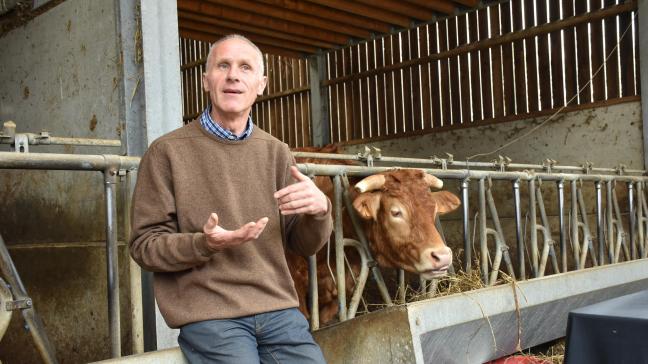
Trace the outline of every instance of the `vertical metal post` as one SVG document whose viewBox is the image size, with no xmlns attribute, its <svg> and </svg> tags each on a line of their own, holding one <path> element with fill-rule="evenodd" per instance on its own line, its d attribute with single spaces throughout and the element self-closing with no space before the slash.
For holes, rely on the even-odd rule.
<svg viewBox="0 0 648 364">
<path fill-rule="evenodd" d="M 645 221 L 643 205 L 644 198 L 643 187 L 643 182 L 639 181 L 641 182 L 637 182 L 637 226 L 638 234 L 637 238 L 639 246 L 639 258 L 645 258 L 645 249 L 644 244 L 645 240 L 644 229 L 644 221 Z"/>
<path fill-rule="evenodd" d="M 320 52 L 317 55 L 309 57 L 309 73 L 310 95 L 311 128 L 312 132 L 311 135 L 312 139 L 311 142 L 313 146 L 321 146 L 330 143 L 329 122 L 329 109 L 328 94 L 325 88 L 321 86 L 321 81 L 325 79 L 326 61 L 324 54 Z"/>
<path fill-rule="evenodd" d="M 628 193 L 629 215 L 630 219 L 629 232 L 629 241 L 631 248 L 631 259 L 637 259 L 637 249 L 635 243 L 635 236 L 634 232 L 636 227 L 635 213 L 634 192 L 634 186 L 632 182 L 627 182 Z"/>
<path fill-rule="evenodd" d="M 340 176 L 336 175 L 333 180 L 334 184 L 335 228 L 335 241 L 336 263 L 336 274 L 338 294 L 339 310 L 339 317 L 340 321 L 345 321 L 347 318 L 346 295 L 346 284 L 344 254 L 344 243 L 342 221 L 342 190 Z"/>
<path fill-rule="evenodd" d="M 601 185 L 601 181 L 595 181 L 596 197 L 596 217 L 597 233 L 599 261 L 601 265 L 605 265 L 605 251 L 604 247 L 605 245 L 605 241 L 603 223 L 602 193 Z"/>
<path fill-rule="evenodd" d="M 132 348 L 133 354 L 144 353 L 144 345 L 143 322 L 142 290 L 141 267 L 131 258 L 129 258 L 129 272 L 131 317 L 132 325 L 131 323 Z M 136 171 L 130 171 L 125 175 L 124 192 L 124 235 L 127 241 L 130 241 L 131 229 L 130 220 L 131 222 L 131 210 L 132 194 L 134 190 L 136 179 Z"/>
<path fill-rule="evenodd" d="M 575 267 L 576 269 L 580 269 L 581 266 L 580 261 L 580 251 L 578 235 L 578 216 L 577 193 L 577 189 L 576 180 L 571 180 L 571 210 L 570 214 L 571 224 L 571 243 L 574 257 Z"/>
<path fill-rule="evenodd" d="M 119 302 L 119 272 L 118 267 L 117 224 L 116 195 L 117 170 L 113 169 L 109 169 L 104 172 L 106 219 L 106 248 L 107 270 L 108 303 L 109 329 L 111 344 L 111 357 L 121 357 L 120 305 Z"/>
<path fill-rule="evenodd" d="M 472 248 L 470 238 L 470 228 L 469 205 L 469 184 L 468 179 L 464 179 L 461 184 L 462 196 L 462 208 L 464 248 L 464 270 L 466 273 L 470 273 L 472 269 Z"/>
<path fill-rule="evenodd" d="M 487 241 L 487 231 L 486 226 L 487 222 L 486 213 L 486 208 L 485 187 L 484 180 L 483 178 L 479 180 L 479 216 L 480 224 L 479 222 L 480 244 L 480 263 L 483 282 L 488 285 L 489 280 L 488 269 L 489 263 Z"/>
<path fill-rule="evenodd" d="M 312 331 L 319 329 L 319 307 L 318 288 L 317 265 L 316 254 L 308 257 L 309 288 L 310 312 L 310 322 Z"/>
<path fill-rule="evenodd" d="M 607 189 L 606 194 L 607 204 L 606 208 L 607 230 L 608 252 L 608 258 L 610 263 L 614 263 L 614 232 L 613 217 L 612 187 L 613 181 L 607 181 L 606 185 Z"/>
<path fill-rule="evenodd" d="M 521 211 L 520 188 L 520 184 L 519 180 L 513 180 L 514 205 L 515 215 L 516 230 L 517 250 L 519 279 L 525 279 L 526 277 L 524 256 L 524 236 L 521 218 Z"/>
<path fill-rule="evenodd" d="M 567 248 L 566 231 L 564 217 L 564 180 L 557 181 L 558 194 L 559 216 L 560 242 L 559 240 L 560 246 L 561 261 L 562 267 L 562 272 L 567 272 Z"/>
<path fill-rule="evenodd" d="M 536 200 L 535 183 L 535 179 L 530 179 L 528 183 L 529 185 L 529 217 L 531 225 L 530 230 L 530 235 L 531 253 L 533 274 L 536 279 L 539 275 L 538 256 L 537 227 L 536 214 Z"/>
</svg>

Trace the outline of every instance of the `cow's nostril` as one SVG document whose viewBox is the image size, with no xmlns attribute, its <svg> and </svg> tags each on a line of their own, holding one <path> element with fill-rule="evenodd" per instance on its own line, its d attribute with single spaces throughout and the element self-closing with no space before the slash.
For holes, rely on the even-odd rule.
<svg viewBox="0 0 648 364">
<path fill-rule="evenodd" d="M 437 253 L 433 251 L 431 253 L 432 260 L 436 263 L 440 262 L 441 260 L 441 259 Z"/>
</svg>

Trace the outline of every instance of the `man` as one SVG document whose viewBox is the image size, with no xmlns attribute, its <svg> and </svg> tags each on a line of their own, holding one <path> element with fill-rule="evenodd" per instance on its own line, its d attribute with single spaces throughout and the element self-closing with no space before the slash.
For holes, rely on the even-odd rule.
<svg viewBox="0 0 648 364">
<path fill-rule="evenodd" d="M 250 111 L 257 95 L 262 93 L 267 81 L 263 73 L 263 55 L 251 41 L 239 35 L 230 35 L 213 44 L 209 54 L 202 86 L 209 93 L 211 104 L 199 119 L 156 140 L 142 158 L 133 199 L 132 235 L 130 245 L 131 256 L 144 268 L 154 272 L 155 295 L 161 312 L 169 327 L 180 328 L 179 345 L 191 363 L 324 363 L 322 353 L 310 334 L 307 321 L 297 309 L 298 300 L 284 255 L 284 248 L 304 256 L 315 254 L 327 241 L 332 229 L 331 203 L 309 178 L 299 172 L 287 146 L 252 124 Z"/>
</svg>

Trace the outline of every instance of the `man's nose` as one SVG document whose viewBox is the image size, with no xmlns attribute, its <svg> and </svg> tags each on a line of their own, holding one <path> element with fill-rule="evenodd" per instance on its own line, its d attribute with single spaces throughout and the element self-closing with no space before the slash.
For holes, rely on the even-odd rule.
<svg viewBox="0 0 648 364">
<path fill-rule="evenodd" d="M 239 79 L 239 73 L 236 67 L 230 67 L 227 73 L 227 79 L 233 81 L 238 81 Z"/>
</svg>

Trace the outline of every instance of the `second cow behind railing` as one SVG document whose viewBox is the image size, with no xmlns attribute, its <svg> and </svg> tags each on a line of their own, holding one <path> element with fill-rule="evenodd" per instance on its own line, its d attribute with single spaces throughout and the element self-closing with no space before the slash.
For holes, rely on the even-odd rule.
<svg viewBox="0 0 648 364">
<path fill-rule="evenodd" d="M 447 191 L 431 191 L 440 189 L 443 184 L 441 180 L 418 169 L 395 169 L 367 177 L 350 187 L 348 192 L 353 203 L 353 208 L 362 221 L 362 229 L 369 242 L 372 255 L 380 267 L 391 268 L 400 268 L 412 273 L 419 274 L 426 279 L 437 278 L 446 274 L 452 263 L 452 251 L 445 244 L 435 225 L 436 216 L 456 210 L 460 205 L 460 198 Z M 325 324 L 332 321 L 338 312 L 337 287 L 333 277 L 335 270 L 334 246 L 332 237 L 331 247 L 322 249 L 317 255 L 317 268 L 320 323 Z M 308 317 L 308 264 L 306 259 L 288 252 L 287 258 L 299 297 L 301 311 Z M 315 182 L 333 202 L 333 185 L 329 176 L 317 176 Z M 348 211 L 343 208 L 343 229 L 345 237 L 357 239 Z M 352 271 L 357 276 L 360 269 L 360 258 L 358 254 L 349 250 L 346 255 Z M 341 164 L 351 164 L 352 162 L 321 159 L 298 159 L 298 163 Z M 312 148 L 300 149 L 307 152 L 334 153 L 337 148 L 331 146 L 320 149 Z M 350 293 L 354 286 L 354 281 L 347 272 L 346 289 Z"/>
</svg>

